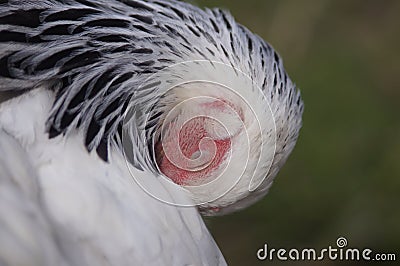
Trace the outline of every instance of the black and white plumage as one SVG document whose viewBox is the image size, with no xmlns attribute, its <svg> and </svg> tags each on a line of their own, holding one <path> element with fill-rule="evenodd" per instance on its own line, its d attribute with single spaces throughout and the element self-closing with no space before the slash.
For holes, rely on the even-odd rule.
<svg viewBox="0 0 400 266">
<path fill-rule="evenodd" d="M 235 22 L 231 15 L 221 9 L 203 10 L 179 1 L 107 0 L 53 0 L 33 1 L 9 0 L 0 2 L 0 91 L 23 94 L 0 105 L 0 134 L 5 145 L 0 151 L 3 158 L 8 153 L 12 161 L 0 159 L 1 181 L 6 182 L 10 197 L 20 208 L 0 208 L 1 218 L 6 213 L 15 212 L 15 218 L 0 220 L 0 232 L 8 232 L 7 238 L 0 239 L 0 246 L 10 243 L 26 247 L 25 256 L 0 252 L 0 262 L 24 265 L 30 261 L 37 265 L 81 265 L 182 264 L 207 265 L 224 264 L 223 258 L 194 207 L 179 207 L 170 204 L 197 205 L 202 212 L 210 215 L 233 211 L 247 206 L 267 193 L 273 179 L 295 145 L 300 127 L 303 105 L 299 93 L 285 72 L 279 55 L 263 40 Z M 200 138 L 206 137 L 215 141 L 214 153 L 217 163 L 204 166 L 205 172 L 177 168 L 172 162 L 175 158 L 172 133 L 198 114 L 223 123 L 223 127 L 196 117 L 188 132 L 203 132 L 201 136 L 184 136 L 186 151 L 193 160 L 205 154 L 203 150 L 192 151 L 193 146 L 200 146 Z M 32 216 L 38 225 L 30 227 L 22 223 L 23 233 L 10 227 L 16 220 L 24 221 Z M 31 244 L 38 242 L 36 227 L 43 229 L 43 249 Z M 14 175 L 13 168 L 20 164 L 27 168 L 23 173 Z M 157 195 L 149 196 L 143 186 L 151 188 Z M 180 185 L 161 177 L 161 172 Z M 169 149 L 173 152 L 172 157 L 164 156 Z M 236 182 L 231 180 L 234 174 L 240 177 Z M 240 161 L 246 162 L 243 169 L 239 169 Z M 166 134 L 166 142 L 162 144 L 162 134 Z M 184 83 L 189 81 L 210 83 Z M 241 146 L 247 146 L 247 154 Z M 205 179 L 208 186 L 202 186 Z"/>
</svg>

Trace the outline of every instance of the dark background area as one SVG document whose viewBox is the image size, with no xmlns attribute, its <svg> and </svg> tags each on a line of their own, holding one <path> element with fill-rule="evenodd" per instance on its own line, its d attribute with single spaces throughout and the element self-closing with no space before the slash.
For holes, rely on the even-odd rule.
<svg viewBox="0 0 400 266">
<path fill-rule="evenodd" d="M 400 147 L 400 1 L 290 0 L 248 0 L 244 1 L 220 0 L 196 0 L 196 4 L 207 7 L 222 7 L 228 9 L 238 21 L 268 41 L 283 57 L 286 70 L 300 89 L 305 103 L 304 122 L 296 148 L 277 177 L 268 195 L 259 203 L 241 212 L 226 216 L 207 219 L 207 223 L 221 249 L 230 265 L 275 265 L 294 264 L 290 262 L 271 261 L 257 262 L 256 251 L 266 243 L 272 248 L 311 248 L 320 249 L 330 246 L 336 247 L 336 240 L 340 235 L 348 239 L 348 247 L 369 248 L 375 252 L 396 253 L 398 263 L 400 254 Z M 324 260 L 312 265 L 353 265 L 354 262 Z M 309 261 L 294 263 L 298 265 L 310 265 Z"/>
</svg>

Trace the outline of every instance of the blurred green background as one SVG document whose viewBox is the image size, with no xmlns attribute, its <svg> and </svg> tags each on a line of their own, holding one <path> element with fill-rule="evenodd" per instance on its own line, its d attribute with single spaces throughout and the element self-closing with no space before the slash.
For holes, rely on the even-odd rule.
<svg viewBox="0 0 400 266">
<path fill-rule="evenodd" d="M 207 219 L 208 225 L 230 265 L 293 265 L 293 262 L 266 261 L 258 263 L 255 252 L 266 243 L 272 248 L 324 248 L 330 245 L 334 246 L 339 235 L 347 238 L 349 247 L 370 248 L 376 252 L 396 253 L 398 264 L 400 260 L 400 51 L 400 1 L 292 0 L 248 0 L 244 1 L 220 0 L 196 0 L 197 5 L 209 7 L 222 7 L 228 9 L 239 22 L 268 41 L 282 56 L 289 75 L 301 90 L 305 104 L 304 121 L 298 144 L 265 199 L 244 211 L 227 216 Z M 312 265 L 352 265 L 356 263 L 326 260 Z M 308 261 L 294 263 L 298 265 L 312 264 Z"/>
</svg>

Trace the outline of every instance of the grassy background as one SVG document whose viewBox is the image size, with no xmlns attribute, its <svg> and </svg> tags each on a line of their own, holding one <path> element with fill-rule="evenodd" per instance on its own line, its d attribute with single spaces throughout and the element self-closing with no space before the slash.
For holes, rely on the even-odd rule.
<svg viewBox="0 0 400 266">
<path fill-rule="evenodd" d="M 304 123 L 297 146 L 287 163 L 281 171 L 266 198 L 247 210 L 227 216 L 208 219 L 208 224 L 216 240 L 230 265 L 285 265 L 278 261 L 257 262 L 256 251 L 266 243 L 271 247 L 289 249 L 293 247 L 303 248 L 312 247 L 318 249 L 334 245 L 339 236 L 346 237 L 350 247 L 370 248 L 377 252 L 396 253 L 399 262 L 400 254 L 400 142 L 400 1 L 290 0 L 277 1 L 257 0 L 236 1 L 228 0 L 197 0 L 198 5 L 210 7 L 223 7 L 230 10 L 238 21 L 271 43 L 284 59 L 286 70 L 301 90 L 305 104 Z M 321 261 L 316 265 L 346 265 L 346 262 L 332 261 Z M 309 262 L 297 262 L 296 265 L 309 265 Z"/>
</svg>

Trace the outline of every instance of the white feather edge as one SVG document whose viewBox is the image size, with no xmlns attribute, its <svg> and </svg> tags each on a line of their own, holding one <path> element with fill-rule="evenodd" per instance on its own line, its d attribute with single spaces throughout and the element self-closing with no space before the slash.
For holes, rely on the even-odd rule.
<svg viewBox="0 0 400 266">
<path fill-rule="evenodd" d="M 3 142 L 8 143 L 0 148 L 0 165 L 16 174 L 11 177 L 3 170 L 0 175 L 0 181 L 9 185 L 1 187 L 8 193 L 2 193 L 1 197 L 9 196 L 19 208 L 12 208 L 2 205 L 0 212 L 9 214 L 0 216 L 0 239 L 0 246 L 22 245 L 26 249 L 13 249 L 15 252 L 0 252 L 0 262 L 4 261 L 12 265 L 17 262 L 21 265 L 55 265 L 59 262 L 72 265 L 226 265 L 222 255 L 197 211 L 194 207 L 178 207 L 165 204 L 146 194 L 133 179 L 120 152 L 112 148 L 110 152 L 111 163 L 105 163 L 95 153 L 89 154 L 82 143 L 82 137 L 79 132 L 70 132 L 67 138 L 60 136 L 54 139 L 49 139 L 45 130 L 45 122 L 55 95 L 42 87 L 0 105 L 0 128 Z M 164 183 L 161 179 L 145 172 L 137 171 L 133 174 L 140 176 L 170 200 L 190 201 L 178 186 Z M 33 222 L 28 213 L 38 216 L 38 223 Z M 17 173 L 21 165 L 26 167 L 23 174 Z M 15 224 L 21 227 L 11 229 L 6 225 Z M 31 200 L 32 195 L 39 195 L 37 200 Z"/>
</svg>

